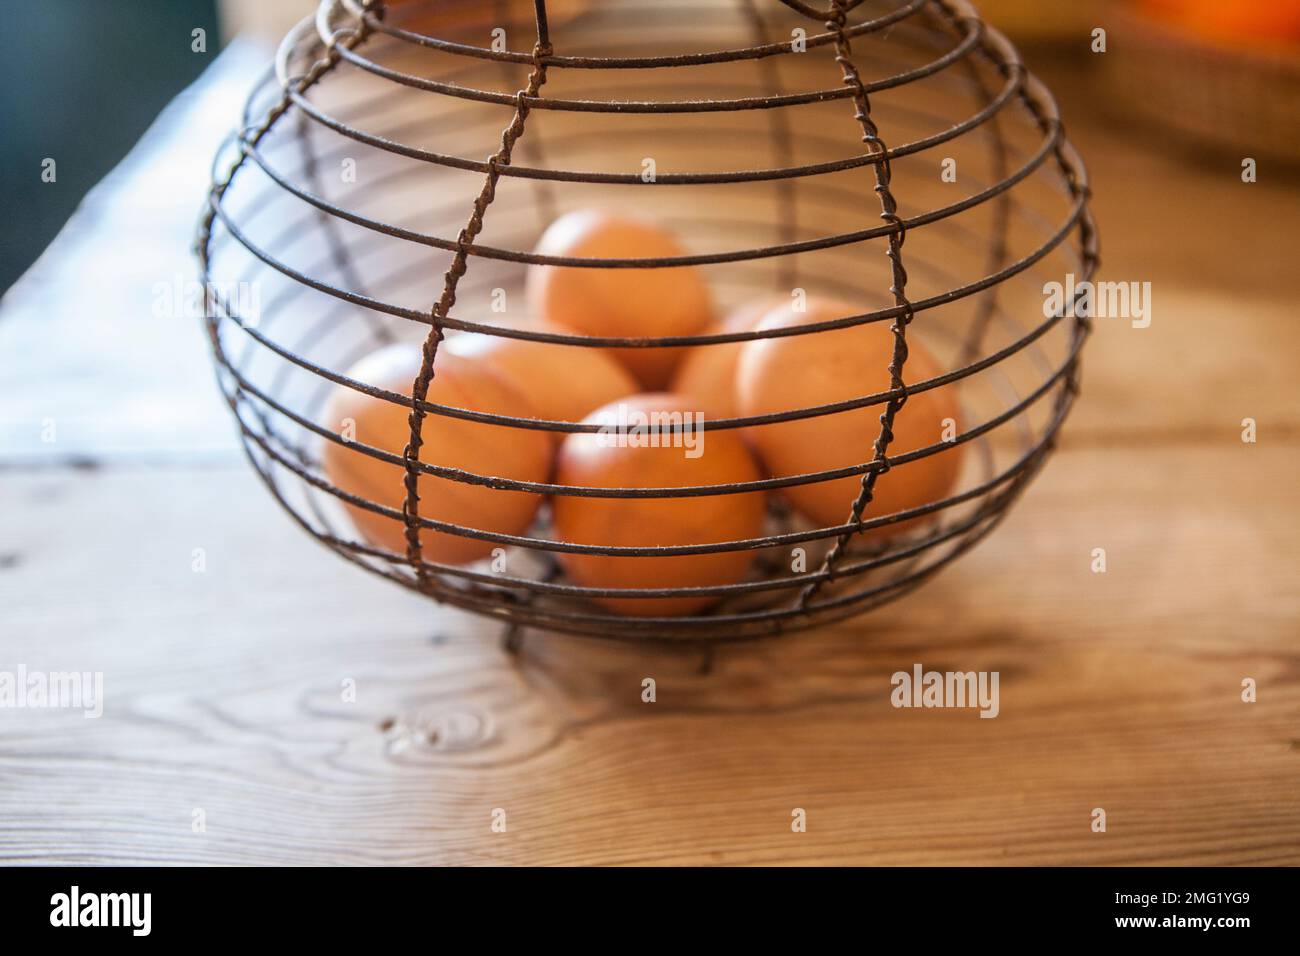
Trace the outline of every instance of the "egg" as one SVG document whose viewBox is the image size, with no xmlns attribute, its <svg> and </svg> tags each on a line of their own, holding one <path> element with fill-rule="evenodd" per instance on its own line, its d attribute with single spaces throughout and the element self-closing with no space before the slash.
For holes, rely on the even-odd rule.
<svg viewBox="0 0 1300 956">
<path fill-rule="evenodd" d="M 573 543 L 621 547 L 677 546 L 720 543 L 757 537 L 763 533 L 766 506 L 763 492 L 695 497 L 661 498 L 603 498 L 556 496 L 553 500 L 555 534 L 560 539 Z M 557 483 L 596 488 L 716 485 L 758 480 L 762 475 L 745 443 L 728 431 L 697 432 L 688 439 L 702 442 L 695 457 L 691 447 L 671 447 L 669 434 L 660 435 L 660 447 L 619 447 L 616 434 L 574 433 L 564 440 L 557 461 Z M 744 580 L 757 552 L 744 550 L 706 554 L 653 557 L 561 553 L 558 557 L 571 578 L 580 585 L 604 588 L 669 588 L 722 585 Z M 691 413 L 691 400 L 683 396 L 660 393 L 633 396 L 594 411 L 586 421 L 605 425 L 634 420 L 639 413 L 653 424 L 655 413 Z M 672 616 L 693 613 L 717 601 L 717 596 L 685 596 L 672 598 L 600 598 L 599 603 L 622 614 L 641 616 Z"/>
<path fill-rule="evenodd" d="M 478 474 L 534 482 L 546 482 L 552 465 L 554 444 L 545 432 L 456 419 L 429 412 L 422 422 L 421 460 Z M 532 522 L 543 498 L 535 493 L 493 489 L 422 473 L 418 480 L 420 516 L 479 530 L 514 535 L 524 534 Z M 496 414 L 537 417 L 525 395 L 484 362 L 440 347 L 434 366 L 435 374 L 426 397 L 428 402 Z M 339 385 L 329 397 L 322 425 L 359 442 L 400 456 L 408 442 L 410 409 Z M 326 477 L 340 489 L 400 511 L 405 500 L 405 467 L 375 459 L 350 446 L 327 440 L 322 451 Z M 393 344 L 368 355 L 347 373 L 352 379 L 407 396 L 422 364 L 418 346 Z M 462 565 L 489 555 L 499 543 L 424 529 L 419 533 L 425 560 Z M 407 552 L 404 522 L 347 504 L 351 518 L 362 535 L 373 544 L 401 554 Z"/>
<path fill-rule="evenodd" d="M 567 422 L 580 422 L 590 412 L 618 398 L 636 392 L 639 388 L 630 373 L 604 349 L 563 345 L 464 332 L 448 338 L 444 346 L 450 352 L 484 361 L 500 376 L 505 378 L 527 397 L 538 418 Z M 575 333 L 552 324 L 537 323 L 529 327 L 534 331 L 567 334 Z M 564 433 L 547 432 L 558 442 Z"/>
<path fill-rule="evenodd" d="M 677 370 L 670 390 L 675 393 L 698 399 L 701 407 L 715 418 L 730 418 L 739 416 L 735 394 L 735 373 L 740 354 L 746 342 L 729 343 L 697 346 L 690 348 Z M 788 297 L 783 296 L 756 300 L 743 304 L 730 312 L 724 320 L 710 329 L 708 334 L 720 334 L 752 330 L 763 317 L 774 308 L 789 301 Z"/>
<path fill-rule="evenodd" d="M 894 338 L 886 323 L 876 322 L 843 329 L 756 340 L 744 345 L 737 368 L 737 403 L 743 416 L 762 415 L 850 400 L 889 390 Z M 821 416 L 748 428 L 746 436 L 772 477 L 783 477 L 862 464 L 873 459 L 884 404 Z M 873 499 L 864 512 L 867 519 L 935 502 L 947 496 L 957 480 L 963 455 L 962 445 L 952 445 L 924 458 L 896 466 L 875 481 Z M 959 406 L 952 385 L 911 394 L 893 421 L 894 436 L 886 453 L 891 457 L 940 442 L 955 430 Z M 780 493 L 807 518 L 824 526 L 846 524 L 861 486 L 861 474 L 785 488 Z M 801 314 L 786 306 L 772 311 L 758 324 L 760 329 L 788 327 L 836 319 L 862 311 L 836 301 L 810 298 Z M 908 337 L 909 354 L 903 372 L 904 382 L 915 383 L 940 375 L 940 365 L 920 342 L 914 327 Z M 868 535 L 883 538 L 916 528 L 923 518 L 877 528 Z"/>
<path fill-rule="evenodd" d="M 647 268 L 605 268 L 532 265 L 527 272 L 526 290 L 533 316 L 593 336 L 620 338 L 661 337 L 694 335 L 710 325 L 713 317 L 709 289 L 695 267 Z M 544 232 L 535 251 L 547 256 L 589 258 L 656 258 L 685 255 L 685 251 L 667 230 L 651 219 L 599 210 L 584 210 L 561 216 Z M 662 389 L 668 385 L 683 348 L 618 348 L 612 351 L 646 389 Z"/>
</svg>

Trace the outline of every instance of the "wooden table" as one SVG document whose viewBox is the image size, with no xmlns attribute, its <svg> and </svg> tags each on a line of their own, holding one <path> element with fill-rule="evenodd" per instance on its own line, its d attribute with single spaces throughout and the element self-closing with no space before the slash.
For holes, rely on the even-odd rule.
<svg viewBox="0 0 1300 956">
<path fill-rule="evenodd" d="M 151 317 L 155 282 L 193 275 L 187 247 L 210 155 L 263 52 L 236 46 L 176 103 L 9 298 L 1 314 L 0 669 L 103 671 L 105 716 L 92 721 L 71 710 L 0 710 L 0 860 L 43 863 L 954 864 L 1300 864 L 1300 401 L 1300 332 L 1293 303 L 1298 187 L 1274 168 L 1246 186 L 1233 159 L 1194 168 L 1159 143 L 1096 123 L 1076 104 L 1089 82 L 1060 77 L 1066 118 L 1094 173 L 1107 277 L 1153 282 L 1154 322 L 1145 331 L 1101 322 L 1087 354 L 1084 393 L 1058 454 L 998 533 L 925 589 L 867 617 L 816 633 L 721 654 L 707 676 L 694 657 L 532 635 L 517 659 L 502 651 L 496 629 L 357 572 L 308 540 L 280 514 L 237 452 L 232 425 L 218 401 L 199 324 Z M 920 660 L 928 669 L 1000 671 L 1001 716 L 984 721 L 968 710 L 899 711 L 889 706 L 889 675 Z M 1258 443 L 1240 441 L 1244 417 L 1258 421 Z M 657 679 L 657 703 L 641 702 L 642 678 Z M 1240 700 L 1245 677 L 1258 681 L 1258 702 Z M 1090 570 L 1095 547 L 1107 549 L 1107 573 Z M 1107 810 L 1107 832 L 1091 832 L 1093 808 Z M 806 811 L 807 832 L 792 832 L 794 809 Z"/>
</svg>

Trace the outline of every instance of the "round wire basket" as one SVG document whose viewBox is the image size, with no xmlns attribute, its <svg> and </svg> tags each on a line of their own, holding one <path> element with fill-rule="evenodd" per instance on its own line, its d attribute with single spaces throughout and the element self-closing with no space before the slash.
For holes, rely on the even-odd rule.
<svg viewBox="0 0 1300 956">
<path fill-rule="evenodd" d="M 526 627 L 617 639 L 712 642 L 758 638 L 855 615 L 911 591 L 988 535 L 1045 461 L 1078 391 L 1080 353 L 1090 325 L 1071 297 L 1045 305 L 1048 282 L 1075 291 L 1094 276 L 1099 256 L 1086 175 L 1048 91 L 1028 73 L 1011 45 L 961 0 L 808 3 L 792 0 L 445 2 L 329 0 L 290 33 L 246 102 L 240 126 L 218 153 L 197 244 L 218 381 L 237 419 L 247 456 L 273 495 L 306 530 L 345 559 L 442 602 L 498 619 L 516 636 Z M 818 335 L 875 322 L 893 334 L 888 389 L 837 402 L 705 421 L 704 434 L 874 409 L 880 431 L 844 468 L 693 487 L 593 487 L 522 481 L 441 466 L 422 432 L 438 416 L 563 437 L 598 430 L 598 425 L 454 407 L 427 400 L 447 336 L 476 336 L 597 349 L 715 348 L 783 335 Z M 539 328 L 490 304 L 519 300 L 529 268 L 632 269 L 690 267 L 704 273 L 721 307 L 796 290 L 850 304 L 852 312 L 788 329 L 714 328 L 690 336 L 600 336 Z M 723 542 L 608 546 L 563 540 L 545 504 L 525 534 L 505 534 L 421 514 L 435 481 L 558 498 L 641 499 L 770 493 L 762 534 Z M 653 212 L 683 239 L 685 255 L 633 258 L 560 257 L 531 250 L 557 215 L 591 206 Z M 744 580 L 684 587 L 611 588 L 583 585 L 566 574 L 566 554 L 625 560 L 753 551 L 753 566 Z M 352 442 L 324 412 L 340 389 L 403 407 L 412 431 L 403 449 Z M 951 493 L 897 513 L 873 509 L 877 492 L 901 463 L 960 453 L 963 467 Z M 943 386 L 959 395 L 961 429 L 925 447 L 891 456 L 891 438 L 917 394 Z M 330 444 L 392 465 L 400 507 L 334 485 L 321 461 Z M 403 394 L 346 374 L 362 357 L 394 341 L 419 346 L 420 370 Z M 840 523 L 811 522 L 785 503 L 782 489 L 854 476 Z M 491 543 L 507 561 L 459 564 L 430 560 L 421 544 L 429 531 Z M 382 547 L 358 533 L 349 515 L 360 509 L 402 528 L 406 549 Z M 691 614 L 619 614 L 609 600 L 709 599 Z M 936 356 L 939 374 L 909 377 L 909 343 Z"/>
</svg>

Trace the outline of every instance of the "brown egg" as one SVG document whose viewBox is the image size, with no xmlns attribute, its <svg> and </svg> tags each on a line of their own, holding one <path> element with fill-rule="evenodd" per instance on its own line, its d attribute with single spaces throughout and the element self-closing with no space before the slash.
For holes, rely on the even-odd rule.
<svg viewBox="0 0 1300 956">
<path fill-rule="evenodd" d="M 454 353 L 486 362 L 494 371 L 525 394 L 537 417 L 554 421 L 579 422 L 590 412 L 618 398 L 638 391 L 637 382 L 626 369 L 604 349 L 561 345 L 473 333 L 449 336 L 443 347 Z M 535 331 L 571 334 L 575 333 L 549 323 L 538 323 L 529 327 Z M 546 432 L 559 442 L 564 436 L 561 432 Z"/>
<path fill-rule="evenodd" d="M 527 278 L 527 293 L 532 313 L 539 318 L 589 335 L 621 338 L 696 335 L 712 321 L 710 296 L 701 274 L 693 267 L 653 268 L 611 268 L 530 266 Z M 539 254 L 586 258 L 656 258 L 685 255 L 685 251 L 670 233 L 652 220 L 597 210 L 584 210 L 562 216 L 545 231 L 536 249 Z M 625 348 L 612 351 L 646 389 L 666 388 L 684 349 L 680 348 Z"/>
<path fill-rule="evenodd" d="M 671 387 L 672 392 L 698 399 L 701 407 L 714 418 L 730 418 L 739 416 L 735 394 L 735 373 L 740 354 L 747 342 L 730 343 L 698 346 L 689 349 L 678 368 Z M 730 312 L 724 321 L 707 330 L 710 335 L 752 330 L 767 313 L 790 301 L 787 296 L 753 300 L 744 304 Z"/>
<path fill-rule="evenodd" d="M 757 340 L 744 346 L 737 372 L 738 401 L 742 416 L 761 415 L 849 400 L 890 390 L 889 366 L 895 341 L 886 323 L 876 322 L 844 329 Z M 746 438 L 756 450 L 770 475 L 780 477 L 845 467 L 871 461 L 884 404 L 810 418 L 749 427 Z M 934 502 L 947 496 L 957 480 L 964 449 L 956 444 L 922 459 L 896 466 L 875 481 L 873 500 L 863 513 L 868 519 Z M 959 408 L 952 385 L 912 394 L 894 420 L 894 437 L 886 453 L 891 457 L 942 441 L 949 421 L 956 422 Z M 846 523 L 861 485 L 860 474 L 837 479 L 785 488 L 781 493 L 806 517 L 826 527 Z M 767 314 L 758 328 L 789 327 L 840 318 L 861 311 L 837 301 L 808 299 L 806 312 L 797 313 L 787 306 Z M 903 373 L 904 382 L 915 383 L 940 375 L 938 363 L 920 343 L 914 325 L 908 338 L 909 354 Z M 914 529 L 922 519 L 882 527 L 868 534 L 883 537 Z"/>
<path fill-rule="evenodd" d="M 538 483 L 548 480 L 554 445 L 544 432 L 456 419 L 429 412 L 422 423 L 421 461 L 484 475 Z M 486 488 L 422 473 L 419 478 L 419 516 L 479 530 L 522 535 L 532 522 L 542 499 L 539 494 Z M 427 398 L 429 402 L 490 413 L 537 417 L 525 396 L 485 363 L 439 348 Z M 343 435 L 350 422 L 354 428 L 353 440 L 400 456 L 409 440 L 409 409 L 339 385 L 329 399 L 322 425 Z M 354 448 L 327 440 L 322 454 L 326 475 L 338 488 L 399 511 L 405 499 L 404 467 L 372 458 Z M 421 353 L 415 345 L 390 345 L 366 357 L 346 374 L 353 379 L 408 396 L 420 367 Z M 424 529 L 420 535 L 425 560 L 461 565 L 489 555 L 498 543 Z M 407 551 L 403 521 L 347 505 L 355 525 L 370 543 L 401 554 Z"/>
<path fill-rule="evenodd" d="M 555 536 L 572 543 L 625 547 L 713 544 L 761 536 L 767 507 L 762 492 L 697 497 L 625 499 L 558 496 L 553 499 Z M 689 436 L 701 443 L 697 457 L 688 457 L 689 447 L 668 447 L 669 436 L 664 434 L 661 447 L 617 447 L 615 436 L 589 433 L 569 435 L 561 447 L 557 468 L 557 483 L 590 487 L 678 487 L 735 483 L 760 479 L 759 468 L 743 442 L 727 431 L 710 431 Z M 731 584 L 744 579 L 757 553 L 753 550 L 657 557 L 560 554 L 559 558 L 573 580 L 584 586 L 608 588 L 669 588 Z M 717 601 L 713 596 L 669 598 L 607 598 L 598 602 L 620 613 L 639 616 L 668 616 L 689 614 Z M 607 424 L 619 421 L 621 404 L 628 413 L 691 412 L 689 398 L 661 393 L 634 396 L 591 413 L 587 421 Z"/>
</svg>

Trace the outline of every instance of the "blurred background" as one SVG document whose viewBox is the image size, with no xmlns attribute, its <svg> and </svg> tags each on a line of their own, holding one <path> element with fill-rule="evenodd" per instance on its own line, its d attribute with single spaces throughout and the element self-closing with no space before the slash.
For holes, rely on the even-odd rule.
<svg viewBox="0 0 1300 956">
<path fill-rule="evenodd" d="M 12 285 L 62 227 L 84 194 L 124 156 L 164 106 L 193 80 L 235 35 L 271 50 L 292 25 L 315 8 L 311 0 L 48 0 L 21 6 L 21 29 L 0 32 L 0 113 L 5 120 L 0 140 L 0 176 L 5 184 L 7 218 L 0 243 L 0 292 Z M 1300 161 L 1300 0 L 1097 0 L 1083 5 L 1033 0 L 986 0 L 978 5 L 983 14 L 1020 45 L 1033 69 L 1065 63 L 1063 82 L 1096 84 L 1114 96 L 1094 96 L 1080 107 L 1123 121 L 1144 120 L 1216 151 L 1243 140 L 1288 163 Z M 1079 40 L 1098 26 L 1118 33 L 1118 42 L 1141 55 L 1122 59 L 1097 56 Z M 60 190 L 41 189 L 41 162 L 57 156 Z M 1125 94 L 1138 87 L 1145 91 L 1140 98 Z"/>
<path fill-rule="evenodd" d="M 9 288 L 63 226 L 84 194 L 116 165 L 165 106 L 209 64 L 220 48 L 216 0 L 48 0 L 33 4 L 5 3 L 13 28 L 0 31 L 0 175 L 4 184 L 6 221 L 0 242 L 0 291 Z M 48 189 L 39 175 L 45 158 L 56 158 L 56 174 L 64 188 Z M 201 30 L 205 52 L 195 52 L 194 30 Z"/>
</svg>

